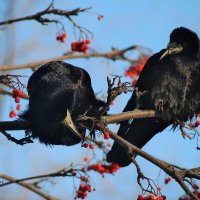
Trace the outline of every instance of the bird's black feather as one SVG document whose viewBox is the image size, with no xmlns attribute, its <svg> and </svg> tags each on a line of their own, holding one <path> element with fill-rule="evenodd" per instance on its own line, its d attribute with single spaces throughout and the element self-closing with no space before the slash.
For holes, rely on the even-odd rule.
<svg viewBox="0 0 200 200">
<path fill-rule="evenodd" d="M 29 107 L 27 111 L 19 117 L 30 122 L 31 133 L 34 138 L 38 138 L 43 143 L 53 145 L 73 145 L 79 143 L 80 139 L 71 132 L 68 128 L 61 124 L 61 121 L 66 117 L 68 109 L 72 117 L 72 119 L 76 127 L 83 136 L 85 132 L 85 128 L 81 127 L 76 121 L 79 115 L 84 114 L 88 110 L 87 115 L 90 115 L 94 117 L 98 117 L 99 112 L 98 111 L 100 107 L 104 105 L 104 102 L 97 100 L 94 94 L 91 84 L 91 80 L 89 75 L 84 69 L 59 61 L 46 63 L 33 73 L 28 82 L 28 86 L 27 86 L 29 97 L 30 95 L 29 103 Z"/>
<path fill-rule="evenodd" d="M 140 92 L 144 92 L 145 93 L 138 99 L 135 91 L 123 111 L 129 111 L 138 108 L 143 110 L 148 109 L 155 109 L 160 116 L 155 118 L 134 119 L 131 121 L 125 121 L 120 123 L 120 127 L 118 131 L 118 135 L 122 136 L 122 137 L 138 147 L 141 148 L 156 134 L 162 131 L 177 119 L 183 121 L 187 120 L 200 111 L 200 86 L 199 82 L 200 78 L 199 51 L 199 39 L 196 33 L 184 27 L 180 27 L 173 30 L 170 36 L 170 42 L 168 47 L 176 46 L 181 52 L 172 53 L 162 58 L 162 55 L 169 49 L 164 49 L 150 57 L 144 67 L 136 84 L 136 86 Z M 126 151 L 119 144 L 115 143 L 107 156 L 107 160 L 110 162 L 117 163 L 122 166 L 126 166 L 130 164 L 130 159 Z"/>
</svg>

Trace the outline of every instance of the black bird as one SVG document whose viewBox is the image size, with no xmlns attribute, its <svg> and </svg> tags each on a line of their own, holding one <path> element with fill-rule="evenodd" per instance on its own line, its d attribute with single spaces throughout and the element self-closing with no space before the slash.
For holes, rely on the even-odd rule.
<svg viewBox="0 0 200 200">
<path fill-rule="evenodd" d="M 98 117 L 100 107 L 104 105 L 104 102 L 97 100 L 92 89 L 90 76 L 84 69 L 59 61 L 46 63 L 33 73 L 28 82 L 28 93 L 30 97 L 29 102 L 29 109 L 25 113 L 21 115 L 21 119 L 26 120 L 30 122 L 31 135 L 34 138 L 39 138 L 40 142 L 51 145 L 73 145 L 80 142 L 79 133 L 83 138 L 86 130 L 86 129 L 80 126 L 76 121 L 79 115 L 84 114 L 91 116 Z M 61 122 L 65 119 L 66 116 L 68 116 L 65 123 L 68 127 L 64 126 Z"/>
<path fill-rule="evenodd" d="M 168 126 L 174 123 L 176 119 L 183 121 L 186 121 L 191 118 L 200 111 L 200 86 L 199 82 L 200 78 L 199 49 L 200 48 L 199 39 L 196 33 L 184 27 L 180 27 L 173 30 L 170 36 L 170 41 L 166 49 L 164 49 L 150 57 L 144 67 L 136 84 L 139 92 L 141 92 L 141 96 L 138 96 L 136 89 L 125 107 L 124 111 L 130 111 L 137 108 L 142 110 L 155 109 L 159 117 L 138 119 L 121 122 L 118 134 L 119 135 L 141 149 L 155 134 L 164 130 Z M 116 143 L 113 146 L 107 157 L 107 161 L 110 162 L 117 163 L 122 166 L 126 166 L 130 164 L 130 159 L 125 149 Z"/>
</svg>

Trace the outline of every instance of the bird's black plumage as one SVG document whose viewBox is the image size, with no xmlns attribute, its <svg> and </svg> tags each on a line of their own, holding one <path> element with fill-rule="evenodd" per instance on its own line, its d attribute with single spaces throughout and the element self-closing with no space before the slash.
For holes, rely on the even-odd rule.
<svg viewBox="0 0 200 200">
<path fill-rule="evenodd" d="M 187 120 L 200 111 L 200 86 L 199 82 L 200 78 L 199 51 L 199 39 L 196 33 L 184 27 L 180 27 L 173 30 L 170 36 L 170 42 L 167 48 L 162 50 L 150 57 L 144 67 L 136 84 L 137 89 L 144 94 L 139 97 L 139 101 L 135 91 L 125 107 L 124 111 L 129 111 L 138 108 L 143 110 L 148 109 L 155 109 L 160 116 L 160 117 L 137 119 L 121 122 L 118 134 L 133 144 L 140 148 L 142 148 L 154 135 L 163 130 L 177 119 L 183 121 Z M 110 162 L 117 163 L 122 166 L 126 166 L 130 164 L 130 160 L 126 150 L 116 143 L 115 142 L 106 159 Z"/>
<path fill-rule="evenodd" d="M 21 119 L 28 120 L 30 123 L 31 133 L 34 138 L 38 138 L 42 143 L 54 145 L 73 145 L 79 143 L 80 139 L 72 133 L 70 129 L 69 129 L 60 122 L 67 116 L 67 108 L 71 115 L 73 121 L 78 131 L 84 136 L 85 128 L 79 126 L 76 120 L 80 114 L 84 114 L 88 109 L 87 115 L 97 117 L 98 115 L 99 108 L 105 104 L 101 101 L 96 99 L 94 92 L 91 85 L 91 80 L 89 75 L 84 69 L 59 61 L 46 63 L 33 73 L 28 82 L 28 86 L 27 86 L 29 97 L 30 95 L 29 104 L 29 109 L 25 113 L 21 115 Z"/>
</svg>

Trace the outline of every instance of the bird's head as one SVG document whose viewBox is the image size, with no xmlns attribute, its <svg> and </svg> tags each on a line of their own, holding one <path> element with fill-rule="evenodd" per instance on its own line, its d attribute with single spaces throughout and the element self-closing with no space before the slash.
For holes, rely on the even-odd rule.
<svg viewBox="0 0 200 200">
<path fill-rule="evenodd" d="M 179 53 L 189 55 L 187 56 L 197 57 L 199 52 L 199 39 L 197 34 L 190 30 L 184 27 L 182 27 L 174 29 L 170 35 L 170 41 L 166 49 L 160 58 L 161 59 L 162 59 L 167 56 L 173 54 L 177 54 Z"/>
</svg>

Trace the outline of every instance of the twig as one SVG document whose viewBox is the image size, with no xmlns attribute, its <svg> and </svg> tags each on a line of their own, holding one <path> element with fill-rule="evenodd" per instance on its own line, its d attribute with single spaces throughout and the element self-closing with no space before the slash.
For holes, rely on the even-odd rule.
<svg viewBox="0 0 200 200">
<path fill-rule="evenodd" d="M 11 141 L 19 145 L 24 145 L 25 144 L 32 143 L 34 142 L 30 139 L 33 137 L 30 136 L 20 139 L 19 140 L 11 136 L 11 135 L 4 131 L 0 132 L 10 141 Z"/>
<path fill-rule="evenodd" d="M 85 8 L 83 9 L 79 8 L 69 11 L 62 10 L 58 9 L 53 9 L 52 6 L 52 2 L 49 7 L 46 9 L 33 15 L 31 15 L 19 18 L 13 19 L 8 20 L 0 22 L 0 26 L 5 25 L 6 25 L 18 22 L 30 20 L 34 20 L 42 24 L 42 25 L 46 25 L 48 23 L 53 23 L 51 22 L 58 23 L 60 22 L 57 20 L 50 19 L 42 17 L 45 15 L 51 14 L 61 16 L 66 16 L 64 17 L 69 18 L 71 16 L 76 16 L 80 13 L 82 12 L 86 12 L 88 10 L 92 8 Z"/>
<path fill-rule="evenodd" d="M 78 171 L 75 169 L 72 170 L 72 167 L 69 167 L 69 169 L 64 168 L 64 169 L 59 170 L 55 172 L 46 174 L 40 175 L 29 177 L 24 178 L 20 179 L 9 180 L 9 182 L 4 183 L 0 184 L 0 188 L 1 187 L 14 183 L 16 183 L 29 180 L 38 179 L 50 177 L 61 177 L 72 176 L 71 173 L 73 171 Z"/>
<path fill-rule="evenodd" d="M 39 190 L 31 184 L 24 182 L 23 181 L 17 182 L 17 180 L 10 176 L 4 174 L 0 174 L 0 176 L 1 178 L 9 181 L 14 182 L 17 184 L 22 186 L 28 189 L 42 197 L 47 200 L 57 200 L 59 199 L 50 195 L 46 194 L 43 192 Z"/>
<path fill-rule="evenodd" d="M 108 52 L 98 53 L 84 54 L 86 53 L 73 54 L 72 52 L 65 55 L 49 59 L 35 62 L 26 64 L 16 65 L 10 65 L 0 66 L 0 71 L 4 71 L 21 69 L 28 68 L 36 68 L 43 64 L 47 63 L 47 62 L 63 60 L 71 59 L 84 58 L 95 58 L 102 57 L 113 60 L 127 60 L 126 56 L 125 58 L 124 55 L 125 53 L 132 50 L 139 50 L 145 48 L 140 46 L 134 45 L 133 45 L 129 47 L 121 50 L 118 50 L 116 49 Z"/>
<path fill-rule="evenodd" d="M 186 172 L 191 170 L 180 170 L 176 169 L 173 167 L 168 163 L 153 156 L 147 153 L 133 145 L 119 136 L 108 129 L 105 130 L 110 133 L 110 137 L 119 144 L 129 151 L 131 150 L 133 153 L 139 155 L 155 165 L 164 171 L 176 180 L 186 193 L 187 194 L 194 200 L 200 200 L 187 186 L 184 182 L 184 178 L 185 179 L 187 174 Z M 101 127 L 99 128 L 104 128 L 102 127 Z"/>
</svg>

